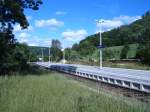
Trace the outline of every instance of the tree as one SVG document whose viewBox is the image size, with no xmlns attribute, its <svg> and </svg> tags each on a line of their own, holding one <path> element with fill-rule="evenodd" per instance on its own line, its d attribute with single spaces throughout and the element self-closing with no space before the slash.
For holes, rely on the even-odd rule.
<svg viewBox="0 0 150 112">
<path fill-rule="evenodd" d="M 76 42 L 74 45 L 73 43 L 72 50 L 73 50 L 77 51 L 78 49 L 78 44 Z"/>
<path fill-rule="evenodd" d="M 129 45 L 125 45 L 122 50 L 120 56 L 121 59 L 126 59 L 127 57 L 128 52 L 130 48 Z"/>
<path fill-rule="evenodd" d="M 1 25 L 2 30 L 5 29 L 10 29 L 11 26 L 12 28 L 15 23 L 19 23 L 23 29 L 28 27 L 29 25 L 29 24 L 26 17 L 24 13 L 24 9 L 29 8 L 29 9 L 38 10 L 39 5 L 42 4 L 41 0 L 1 0 L 0 3 L 0 22 L 2 26 Z"/>
<path fill-rule="evenodd" d="M 3 74 L 10 70 L 15 64 L 15 62 L 13 58 L 15 54 L 13 53 L 16 47 L 16 41 L 13 32 L 13 26 L 16 24 L 20 24 L 20 25 L 22 28 L 23 29 L 27 28 L 29 25 L 29 24 L 26 17 L 24 13 L 24 9 L 29 9 L 38 10 L 39 5 L 42 4 L 41 0 L 0 0 L 0 74 Z"/>
<path fill-rule="evenodd" d="M 148 28 L 148 30 L 147 28 L 143 34 L 142 39 L 141 37 L 141 42 L 138 49 L 136 57 L 141 59 L 142 62 L 146 64 L 150 65 L 150 28 Z"/>
<path fill-rule="evenodd" d="M 147 11 L 143 16 L 142 14 L 142 18 L 144 18 L 148 16 L 150 16 L 150 11 Z"/>
<path fill-rule="evenodd" d="M 52 55 L 51 59 L 54 61 L 60 61 L 58 60 L 62 59 L 61 45 L 60 41 L 58 40 L 52 40 L 52 43 L 51 50 L 50 50 Z"/>
<path fill-rule="evenodd" d="M 58 40 L 52 40 L 52 47 L 55 48 L 61 49 L 61 42 Z"/>
<path fill-rule="evenodd" d="M 12 68 L 13 64 L 13 60 L 12 55 L 15 48 L 15 40 L 13 39 L 14 37 L 13 33 L 12 35 L 9 31 L 5 33 L 1 32 L 0 33 L 0 74 L 3 74 L 7 72 L 8 70 L 9 72 L 9 68 Z"/>
<path fill-rule="evenodd" d="M 27 62 L 29 59 L 30 54 L 29 47 L 25 44 L 17 44 L 13 54 L 14 63 L 14 67 L 12 68 L 17 69 L 14 71 L 22 71 L 26 69 L 28 65 Z"/>
<path fill-rule="evenodd" d="M 76 52 L 78 51 L 73 50 L 70 48 L 66 48 L 65 51 L 65 59 L 69 61 L 78 61 L 76 60 L 80 59 L 80 55 Z"/>
</svg>

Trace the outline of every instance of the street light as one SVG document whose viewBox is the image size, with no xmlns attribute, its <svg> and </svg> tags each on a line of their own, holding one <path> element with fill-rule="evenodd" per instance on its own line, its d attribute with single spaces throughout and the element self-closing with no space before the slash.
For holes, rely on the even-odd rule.
<svg viewBox="0 0 150 112">
<path fill-rule="evenodd" d="M 42 56 L 42 63 L 44 60 L 43 49 L 44 48 L 41 48 Z"/>
<path fill-rule="evenodd" d="M 102 33 L 101 29 L 102 31 L 101 24 L 104 23 L 104 20 L 100 19 L 101 20 L 96 20 L 97 24 L 100 24 L 100 30 L 99 34 L 100 40 L 99 44 L 100 48 L 100 69 L 102 69 Z"/>
<path fill-rule="evenodd" d="M 50 64 L 50 53 L 51 55 L 50 50 L 50 45 L 49 48 L 49 66 Z"/>
<path fill-rule="evenodd" d="M 62 48 L 63 56 L 63 60 L 62 60 L 64 64 L 66 63 L 65 56 L 65 52 L 64 41 L 63 44 L 63 50 Z"/>
<path fill-rule="evenodd" d="M 43 45 L 43 48 L 41 45 L 41 52 L 42 56 L 41 59 L 42 57 L 42 62 L 44 62 L 44 51 L 43 50 L 45 49 Z M 51 44 L 47 45 L 50 47 L 46 47 L 49 49 L 49 65 L 50 63 L 51 58 L 50 60 L 51 57 L 50 54 L 51 56 L 50 49 Z M 38 42 L 39 44 L 44 45 L 44 42 Z"/>
</svg>

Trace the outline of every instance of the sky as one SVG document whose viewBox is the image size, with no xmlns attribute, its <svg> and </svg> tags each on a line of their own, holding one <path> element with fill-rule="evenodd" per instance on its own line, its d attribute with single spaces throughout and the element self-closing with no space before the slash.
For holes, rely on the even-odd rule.
<svg viewBox="0 0 150 112">
<path fill-rule="evenodd" d="M 150 10 L 150 0 L 43 0 L 43 4 L 40 6 L 38 11 L 34 11 L 30 9 L 25 9 L 25 14 L 28 20 L 30 25 L 28 29 L 22 30 L 18 24 L 17 23 L 14 27 L 14 32 L 17 39 L 20 43 L 26 43 L 30 46 L 40 46 L 47 47 L 51 45 L 51 41 L 54 39 L 59 39 L 62 44 L 62 48 L 70 47 L 75 43 L 80 43 L 78 42 L 84 39 L 88 36 L 96 33 L 100 31 L 100 28 L 102 32 L 112 30 L 110 29 L 116 28 L 122 25 L 129 24 L 136 20 L 140 19 L 142 14 L 143 14 L 147 11 Z M 103 20 L 104 22 L 100 24 L 95 21 L 98 20 Z"/>
</svg>

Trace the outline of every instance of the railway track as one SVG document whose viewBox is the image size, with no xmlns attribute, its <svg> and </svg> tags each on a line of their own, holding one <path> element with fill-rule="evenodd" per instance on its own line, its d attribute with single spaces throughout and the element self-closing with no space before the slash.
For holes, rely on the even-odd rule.
<svg viewBox="0 0 150 112">
<path fill-rule="evenodd" d="M 69 76 L 76 79 L 76 80 L 84 82 L 88 81 L 88 84 L 90 81 L 91 85 L 95 85 L 94 87 L 98 86 L 97 87 L 97 89 L 100 90 L 104 88 L 105 90 L 112 91 L 123 94 L 124 96 L 133 97 L 142 101 L 142 100 L 147 102 L 150 98 L 150 71 L 138 70 L 124 69 L 116 68 L 112 68 L 104 67 L 103 69 L 99 69 L 98 67 L 93 66 L 89 66 L 72 64 L 68 64 L 52 63 L 38 62 L 37 65 L 50 69 L 60 72 L 62 72 L 66 74 L 70 74 Z"/>
<path fill-rule="evenodd" d="M 114 85 L 113 85 L 106 83 L 98 81 L 92 80 L 87 78 L 79 77 L 81 76 L 76 76 L 71 74 L 67 74 L 63 72 L 65 76 L 77 81 L 82 83 L 86 86 L 91 88 L 97 90 L 98 94 L 101 91 L 103 91 L 109 94 L 112 93 L 123 95 L 123 96 L 127 97 L 131 98 L 130 97 L 147 103 L 150 102 L 150 94 L 148 93 L 143 92 L 134 90 L 133 89 L 129 89 L 121 87 Z"/>
</svg>

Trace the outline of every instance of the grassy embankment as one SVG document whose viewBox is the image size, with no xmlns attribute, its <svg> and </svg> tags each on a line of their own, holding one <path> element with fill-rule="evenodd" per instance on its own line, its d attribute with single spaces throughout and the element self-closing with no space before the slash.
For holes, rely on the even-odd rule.
<svg viewBox="0 0 150 112">
<path fill-rule="evenodd" d="M 115 46 L 111 47 L 107 47 L 103 49 L 103 55 L 105 56 L 106 54 L 106 58 L 104 59 L 112 59 L 119 60 L 120 58 L 121 52 L 123 48 L 123 46 Z M 133 58 L 137 55 L 136 54 L 138 46 L 138 44 L 130 44 L 129 46 L 129 50 L 127 54 L 127 58 Z M 99 58 L 99 50 L 97 50 L 99 49 L 95 50 L 93 54 L 88 57 L 92 56 L 91 57 L 98 60 Z"/>
<path fill-rule="evenodd" d="M 128 101 L 124 98 L 111 96 L 112 95 L 106 95 L 102 92 L 99 93 L 99 94 L 86 88 L 85 88 L 75 81 L 72 80 L 65 77 L 61 74 L 55 73 L 49 73 L 51 74 L 38 75 L 40 76 L 32 75 L 21 76 L 15 75 L 17 76 L 10 76 L 0 77 L 0 112 L 150 112 L 150 107 L 146 104 L 137 102 L 133 100 L 135 102 Z"/>
<path fill-rule="evenodd" d="M 109 59 L 120 60 L 120 55 L 123 48 L 123 46 L 115 46 L 113 47 L 108 47 L 103 49 L 103 59 L 104 57 L 105 61 L 103 61 L 103 66 L 108 67 L 126 68 L 131 69 L 135 69 L 150 70 L 150 66 L 142 64 L 141 62 L 133 62 L 117 61 L 116 62 L 114 61 L 115 62 L 111 61 L 113 62 L 106 60 Z M 84 57 L 84 59 L 77 62 L 78 61 L 74 62 L 70 62 L 70 63 L 74 63 L 81 64 L 90 65 L 99 66 L 99 50 L 97 50 L 99 49 L 95 50 L 93 54 L 89 55 L 86 57 Z M 129 45 L 130 48 L 127 54 L 127 58 L 134 58 L 136 55 L 137 50 L 138 46 L 138 44 L 133 44 Z M 96 59 L 97 61 L 98 62 L 93 62 L 88 59 Z"/>
</svg>

